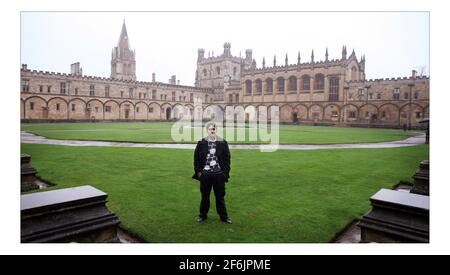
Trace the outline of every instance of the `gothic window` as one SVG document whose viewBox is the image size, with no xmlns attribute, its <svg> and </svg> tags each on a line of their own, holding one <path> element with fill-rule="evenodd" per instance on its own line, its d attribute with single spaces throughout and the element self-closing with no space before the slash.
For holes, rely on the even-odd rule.
<svg viewBox="0 0 450 275">
<path fill-rule="evenodd" d="M 60 109 L 60 105 L 58 102 L 56 105 L 56 110 L 59 111 Z"/>
<path fill-rule="evenodd" d="M 60 94 L 65 94 L 66 92 L 66 84 L 65 82 L 61 82 L 60 85 Z"/>
<path fill-rule="evenodd" d="M 205 69 L 203 69 L 203 73 L 204 77 L 207 77 L 207 70 Z"/>
<path fill-rule="evenodd" d="M 404 98 L 406 101 L 409 97 L 408 92 L 405 92 L 404 94 Z"/>
<path fill-rule="evenodd" d="M 152 113 L 153 113 L 153 107 L 149 107 L 149 112 Z"/>
<path fill-rule="evenodd" d="M 157 91 L 156 90 L 152 90 L 152 99 L 155 100 L 156 100 L 156 93 Z"/>
<path fill-rule="evenodd" d="M 41 92 L 42 94 L 43 90 L 43 85 L 39 85 L 39 92 Z"/>
<path fill-rule="evenodd" d="M 75 95 L 78 95 L 78 88 L 75 88 Z"/>
<path fill-rule="evenodd" d="M 233 94 L 229 94 L 229 102 L 232 103 L 233 101 Z"/>
<path fill-rule="evenodd" d="M 235 66 L 233 69 L 233 76 L 236 76 L 237 70 L 237 69 Z"/>
<path fill-rule="evenodd" d="M 417 90 L 414 94 L 414 99 L 419 99 L 419 93 Z"/>
<path fill-rule="evenodd" d="M 338 101 L 339 99 L 339 78 L 335 77 L 331 77 L 333 78 L 330 78 L 330 84 L 329 97 L 329 101 Z"/>
<path fill-rule="evenodd" d="M 97 105 L 95 108 L 95 112 L 98 113 L 99 111 L 99 107 Z"/>
<path fill-rule="evenodd" d="M 273 80 L 271 78 L 267 78 L 269 79 L 266 79 L 266 93 L 268 94 L 272 94 L 273 92 Z"/>
<path fill-rule="evenodd" d="M 383 117 L 381 118 L 386 118 L 386 113 L 387 112 L 383 111 L 381 116 Z"/>
<path fill-rule="evenodd" d="M 105 89 L 105 97 L 109 97 L 109 86 L 106 86 Z"/>
<path fill-rule="evenodd" d="M 51 86 L 47 86 L 47 92 L 50 93 L 51 93 Z"/>
<path fill-rule="evenodd" d="M 317 90 L 324 90 L 324 75 L 322 74 L 317 74 L 316 76 L 315 74 L 314 81 L 314 89 Z"/>
<path fill-rule="evenodd" d="M 308 75 L 304 75 L 303 77 L 302 75 L 302 90 L 310 90 L 310 77 Z"/>
<path fill-rule="evenodd" d="M 393 99 L 395 100 L 399 100 L 400 96 L 400 90 L 399 88 L 395 88 L 393 92 Z"/>
<path fill-rule="evenodd" d="M 105 106 L 105 112 L 111 112 L 111 106 Z"/>
<path fill-rule="evenodd" d="M 239 94 L 236 94 L 236 102 L 239 103 Z"/>
<path fill-rule="evenodd" d="M 373 98 L 373 94 L 371 93 L 369 93 L 369 100 L 372 100 Z"/>
<path fill-rule="evenodd" d="M 90 96 L 94 96 L 95 94 L 95 86 L 92 84 L 91 84 L 89 89 L 90 93 L 89 92 Z"/>
<path fill-rule="evenodd" d="M 351 69 L 351 80 L 356 80 L 357 78 L 357 69 L 354 65 Z"/>
<path fill-rule="evenodd" d="M 190 102 L 193 102 L 193 94 L 191 92 L 190 97 Z"/>
<path fill-rule="evenodd" d="M 121 93 L 121 96 L 123 99 L 124 91 L 119 92 Z"/>
<path fill-rule="evenodd" d="M 349 116 L 351 118 L 356 118 L 356 112 L 354 111 L 350 111 Z"/>
<path fill-rule="evenodd" d="M 172 101 L 176 101 L 176 99 L 175 92 L 172 92 Z"/>
<path fill-rule="evenodd" d="M 220 67 L 216 67 L 216 71 L 217 75 L 220 75 Z"/>
<path fill-rule="evenodd" d="M 292 91 L 296 91 L 297 89 L 297 77 L 293 76 L 289 77 L 289 90 Z"/>
<path fill-rule="evenodd" d="M 129 98 L 133 98 L 133 88 L 129 88 Z"/>
<path fill-rule="evenodd" d="M 381 93 L 378 93 L 377 95 L 377 99 L 381 99 Z"/>
<path fill-rule="evenodd" d="M 29 80 L 25 79 L 24 78 L 22 85 L 22 91 L 25 92 L 29 92 Z"/>
<path fill-rule="evenodd" d="M 139 107 L 136 107 L 136 112 L 139 113 Z"/>
<path fill-rule="evenodd" d="M 359 97 L 364 96 L 365 92 L 365 90 L 363 89 L 358 89 L 358 96 L 361 96 Z"/>
<path fill-rule="evenodd" d="M 262 92 L 262 83 L 261 79 L 258 79 L 254 82 L 256 82 L 256 94 L 261 94 Z"/>
<path fill-rule="evenodd" d="M 30 102 L 30 110 L 34 110 L 34 102 Z"/>
<path fill-rule="evenodd" d="M 285 79 L 283 77 L 279 77 L 278 79 L 277 77 L 277 89 L 279 93 L 283 93 L 285 89 Z"/>
<path fill-rule="evenodd" d="M 75 104 L 72 104 L 71 107 L 72 107 L 71 110 L 74 111 L 75 111 Z"/>
<path fill-rule="evenodd" d="M 246 80 L 245 84 L 247 85 L 245 85 L 246 89 L 246 93 L 247 95 L 251 95 L 252 93 L 252 81 L 250 80 Z"/>
</svg>

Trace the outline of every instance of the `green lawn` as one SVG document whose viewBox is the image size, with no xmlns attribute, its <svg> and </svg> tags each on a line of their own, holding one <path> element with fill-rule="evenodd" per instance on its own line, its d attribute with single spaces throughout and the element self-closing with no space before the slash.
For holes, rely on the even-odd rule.
<svg viewBox="0 0 450 275">
<path fill-rule="evenodd" d="M 174 123 L 162 122 L 153 122 L 145 123 L 56 123 L 34 124 L 21 124 L 21 130 L 26 131 L 50 138 L 59 139 L 90 140 L 115 141 L 146 142 L 151 142 L 156 143 L 158 142 L 171 143 L 175 141 L 171 138 L 171 128 Z M 280 144 L 329 144 L 352 143 L 362 143 L 400 140 L 422 133 L 417 131 L 407 131 L 391 129 L 357 128 L 353 128 L 322 126 L 286 125 L 280 125 Z M 246 141 L 236 141 L 228 140 L 232 143 L 262 143 L 258 136 L 258 141 L 250 141 L 248 138 L 248 130 L 246 130 Z M 193 138 L 189 143 L 196 143 L 197 139 Z M 226 137 L 225 133 L 220 135 Z"/>
<path fill-rule="evenodd" d="M 429 147 L 425 145 L 401 148 L 381 149 L 350 149 L 303 151 L 279 151 L 271 153 L 263 153 L 257 150 L 232 150 L 232 168 L 230 181 L 227 185 L 226 201 L 229 214 L 235 224 L 229 225 L 220 223 L 215 211 L 213 195 L 209 219 L 203 225 L 195 222 L 200 200 L 199 183 L 191 178 L 192 172 L 193 152 L 189 150 L 95 147 L 79 147 L 21 144 L 21 151 L 32 155 L 32 165 L 37 169 L 40 176 L 59 185 L 46 190 L 78 186 L 88 184 L 109 193 L 108 207 L 119 216 L 123 227 L 139 235 L 149 242 L 164 243 L 284 243 L 327 242 L 350 221 L 361 216 L 370 209 L 369 197 L 382 188 L 390 188 L 401 180 L 410 181 L 421 160 L 428 158 Z M 47 128 L 61 125 L 43 125 Z"/>
</svg>

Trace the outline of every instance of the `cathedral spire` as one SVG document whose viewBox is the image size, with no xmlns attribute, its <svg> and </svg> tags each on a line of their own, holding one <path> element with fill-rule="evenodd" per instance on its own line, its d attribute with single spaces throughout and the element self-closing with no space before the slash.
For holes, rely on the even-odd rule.
<svg viewBox="0 0 450 275">
<path fill-rule="evenodd" d="M 263 57 L 262 64 L 262 68 L 265 68 L 265 57 Z"/>
<path fill-rule="evenodd" d="M 274 67 L 276 67 L 276 55 L 274 55 L 273 66 Z"/>
<path fill-rule="evenodd" d="M 314 50 L 312 50 L 311 57 L 311 63 L 314 63 Z"/>
<path fill-rule="evenodd" d="M 288 56 L 286 52 L 285 62 L 285 66 L 288 66 Z"/>
<path fill-rule="evenodd" d="M 301 61 L 300 52 L 299 50 L 298 53 L 297 64 L 300 65 Z"/>
<path fill-rule="evenodd" d="M 128 49 L 130 48 L 127 31 L 125 21 L 125 19 L 124 19 L 121 32 L 118 43 L 118 47 L 124 49 Z"/>
<path fill-rule="evenodd" d="M 325 61 L 328 61 L 328 48 L 326 48 L 325 59 Z"/>
<path fill-rule="evenodd" d="M 124 19 L 119 39 L 117 46 L 113 48 L 112 52 L 111 61 L 111 78 L 115 79 L 126 80 L 136 80 L 136 70 L 135 51 L 131 50 L 130 47 L 125 21 Z"/>
</svg>

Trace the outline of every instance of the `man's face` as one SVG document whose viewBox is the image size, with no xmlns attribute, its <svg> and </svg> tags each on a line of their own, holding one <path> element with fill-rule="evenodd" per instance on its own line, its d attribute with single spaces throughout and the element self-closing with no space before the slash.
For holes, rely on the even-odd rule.
<svg viewBox="0 0 450 275">
<path fill-rule="evenodd" d="M 212 125 L 208 127 L 208 133 L 209 137 L 214 138 L 215 138 L 216 134 L 216 127 Z"/>
</svg>

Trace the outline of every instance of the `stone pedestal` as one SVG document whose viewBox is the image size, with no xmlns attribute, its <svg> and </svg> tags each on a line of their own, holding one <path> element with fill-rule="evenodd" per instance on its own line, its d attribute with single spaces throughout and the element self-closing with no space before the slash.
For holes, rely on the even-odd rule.
<svg viewBox="0 0 450 275">
<path fill-rule="evenodd" d="M 82 186 L 79 187 L 43 192 L 21 195 L 21 242 L 25 243 L 29 242 L 40 243 L 73 242 L 93 243 L 96 242 L 119 242 L 117 235 L 117 227 L 120 222 L 117 216 L 106 208 L 107 194 L 91 186 Z"/>
<path fill-rule="evenodd" d="M 413 177 L 414 183 L 414 184 L 410 192 L 416 194 L 424 195 L 429 196 L 429 160 L 423 160 L 420 164 L 419 168 L 415 173 Z"/>
<path fill-rule="evenodd" d="M 372 210 L 365 214 L 358 225 L 361 229 L 361 242 L 394 243 L 404 242 L 407 243 L 429 243 L 429 197 L 427 196 L 385 189 L 382 189 L 370 198 L 372 206 Z"/>
<path fill-rule="evenodd" d="M 39 189 L 39 187 L 36 182 L 36 175 L 37 171 L 32 167 L 30 163 L 31 159 L 31 156 L 27 154 L 21 154 L 21 192 L 25 192 L 37 189 Z"/>
</svg>

